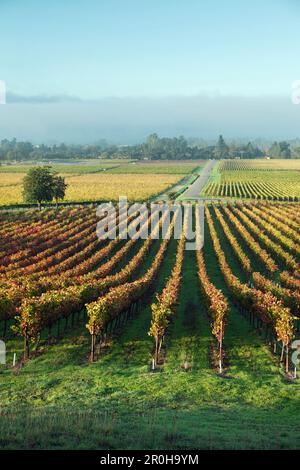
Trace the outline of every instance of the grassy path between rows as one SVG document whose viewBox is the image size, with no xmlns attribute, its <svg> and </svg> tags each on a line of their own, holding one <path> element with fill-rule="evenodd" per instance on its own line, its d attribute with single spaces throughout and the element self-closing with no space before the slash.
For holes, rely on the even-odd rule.
<svg viewBox="0 0 300 470">
<path fill-rule="evenodd" d="M 196 264 L 195 251 L 186 251 L 185 256 L 178 309 L 173 324 L 170 328 L 170 334 L 167 340 L 167 350 L 166 363 L 163 369 L 169 373 L 180 370 L 185 362 L 187 362 L 188 367 L 193 372 L 198 371 L 200 372 L 209 369 L 208 351 L 211 338 L 211 332 L 202 297 L 200 292 Z"/>
</svg>

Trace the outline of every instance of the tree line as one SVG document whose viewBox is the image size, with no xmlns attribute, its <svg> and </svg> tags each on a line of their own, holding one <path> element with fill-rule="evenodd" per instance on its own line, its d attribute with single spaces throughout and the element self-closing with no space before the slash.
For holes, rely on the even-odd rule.
<svg viewBox="0 0 300 470">
<path fill-rule="evenodd" d="M 9 162 L 13 163 L 27 161 L 41 161 L 62 160 L 83 159 L 98 158 L 100 155 L 108 145 L 104 139 L 93 145 L 77 145 L 73 144 L 47 145 L 45 144 L 35 145 L 27 141 L 18 141 L 15 138 L 11 140 L 3 139 L 0 143 L 0 162 L 4 163 Z"/>
<path fill-rule="evenodd" d="M 221 134 L 215 144 L 209 144 L 204 142 L 198 143 L 192 140 L 189 141 L 182 136 L 173 138 L 159 137 L 156 133 L 152 133 L 143 144 L 129 145 L 110 145 L 103 139 L 93 145 L 71 145 L 63 144 L 50 146 L 45 144 L 35 145 L 29 142 L 20 142 L 15 139 L 10 140 L 5 139 L 0 142 L 0 163 L 14 163 L 30 161 L 45 161 L 83 159 L 115 159 L 156 160 L 217 159 L 227 159 L 238 158 L 249 159 L 265 157 L 276 158 L 300 158 L 300 147 L 287 141 L 275 142 L 265 148 L 261 148 L 250 142 L 242 145 L 233 142 L 227 143 Z"/>
</svg>

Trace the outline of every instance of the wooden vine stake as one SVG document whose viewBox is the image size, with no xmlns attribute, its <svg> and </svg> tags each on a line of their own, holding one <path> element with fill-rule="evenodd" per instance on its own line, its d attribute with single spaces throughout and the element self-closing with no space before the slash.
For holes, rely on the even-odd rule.
<svg viewBox="0 0 300 470">
<path fill-rule="evenodd" d="M 220 325 L 220 329 L 219 346 L 219 372 L 221 375 L 223 371 L 222 362 L 222 356 L 223 338 L 223 321 L 221 321 Z"/>
<path fill-rule="evenodd" d="M 93 362 L 95 361 L 95 347 L 96 337 L 94 329 L 93 330 L 93 331 L 91 335 L 91 350 L 90 361 Z"/>
<path fill-rule="evenodd" d="M 26 362 L 29 358 L 29 339 L 27 329 L 25 329 L 24 336 L 24 359 Z"/>
</svg>

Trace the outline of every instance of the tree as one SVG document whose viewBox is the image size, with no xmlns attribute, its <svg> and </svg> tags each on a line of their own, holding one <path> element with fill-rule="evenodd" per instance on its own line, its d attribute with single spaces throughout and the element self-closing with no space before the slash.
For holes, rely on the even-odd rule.
<svg viewBox="0 0 300 470">
<path fill-rule="evenodd" d="M 250 142 L 249 141 L 247 145 L 238 145 L 232 144 L 230 145 L 229 154 L 230 158 L 236 158 L 251 159 L 258 158 L 263 156 L 263 152 L 257 147 L 256 147 Z"/>
<path fill-rule="evenodd" d="M 152 133 L 154 134 L 149 135 L 145 144 L 144 145 L 144 152 L 145 158 L 152 159 L 156 159 L 159 152 L 159 150 L 161 143 L 156 133 Z"/>
<path fill-rule="evenodd" d="M 214 157 L 217 159 L 225 159 L 229 157 L 229 148 L 225 142 L 222 135 L 220 135 L 219 138 L 217 145 L 215 146 L 214 153 Z"/>
<path fill-rule="evenodd" d="M 300 158 L 300 147 L 295 147 L 293 150 L 295 157 L 296 158 Z"/>
<path fill-rule="evenodd" d="M 268 152 L 268 155 L 272 158 L 291 158 L 291 153 L 290 144 L 287 142 L 284 141 L 280 142 L 274 142 L 270 148 Z"/>
<path fill-rule="evenodd" d="M 64 178 L 60 176 L 54 175 L 53 180 L 53 196 L 56 202 L 56 208 L 58 205 L 58 200 L 61 199 L 61 200 L 64 199 L 65 195 L 65 192 L 68 185 L 65 183 L 65 179 Z"/>
<path fill-rule="evenodd" d="M 281 158 L 285 158 L 290 159 L 291 157 L 291 153 L 290 144 L 288 142 L 284 141 L 283 141 L 279 143 L 280 149 L 280 154 Z"/>
<path fill-rule="evenodd" d="M 53 200 L 54 194 L 54 176 L 51 170 L 51 167 L 46 166 L 44 167 L 40 167 L 30 168 L 27 174 L 23 180 L 23 197 L 25 202 L 37 203 L 40 211 L 41 208 L 41 202 L 49 202 Z"/>
</svg>

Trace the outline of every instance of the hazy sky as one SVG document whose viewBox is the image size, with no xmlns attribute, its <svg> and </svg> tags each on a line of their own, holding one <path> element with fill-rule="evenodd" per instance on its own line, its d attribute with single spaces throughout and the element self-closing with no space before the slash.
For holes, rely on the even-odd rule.
<svg viewBox="0 0 300 470">
<path fill-rule="evenodd" d="M 292 105 L 290 100 L 292 82 L 300 78 L 300 9 L 296 0 L 201 0 L 53 0 L 49 1 L 27 0 L 0 0 L 0 79 L 5 80 L 8 92 L 6 105 L 0 105 L 0 138 L 14 136 L 36 140 L 91 141 L 106 137 L 115 141 L 132 141 L 141 139 L 149 132 L 155 131 L 169 135 L 180 134 L 207 137 L 223 132 L 231 137 L 280 136 L 295 137 L 300 135 L 300 106 Z"/>
</svg>

